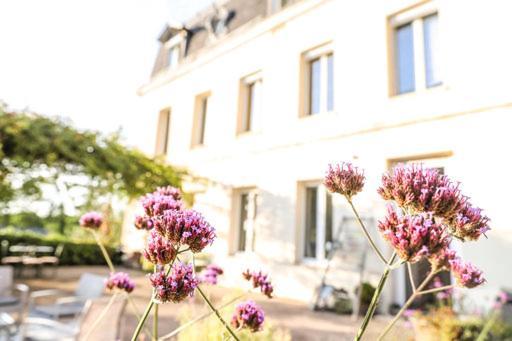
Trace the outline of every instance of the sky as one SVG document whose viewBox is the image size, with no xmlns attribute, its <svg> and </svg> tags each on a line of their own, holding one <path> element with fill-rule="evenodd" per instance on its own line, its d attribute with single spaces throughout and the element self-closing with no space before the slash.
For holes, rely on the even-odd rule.
<svg viewBox="0 0 512 341">
<path fill-rule="evenodd" d="M 137 88 L 148 80 L 158 48 L 157 38 L 168 21 L 184 21 L 213 0 L 6 0 L 1 0 L 0 5 L 0 101 L 6 102 L 10 108 L 19 110 L 27 108 L 40 114 L 65 117 L 73 122 L 77 128 L 97 130 L 107 133 L 121 130 L 125 143 L 149 153 L 153 150 L 155 140 L 153 127 L 144 128 L 145 116 L 155 114 L 143 112 L 142 99 L 136 94 Z"/>
</svg>

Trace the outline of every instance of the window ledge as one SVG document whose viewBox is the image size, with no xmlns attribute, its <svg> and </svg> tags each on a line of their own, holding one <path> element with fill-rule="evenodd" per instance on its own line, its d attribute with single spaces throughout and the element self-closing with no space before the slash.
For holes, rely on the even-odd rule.
<svg viewBox="0 0 512 341">
<path fill-rule="evenodd" d="M 302 258 L 299 263 L 299 265 L 302 265 L 313 268 L 325 268 L 328 264 L 328 260 L 326 259 L 306 258 Z"/>
<path fill-rule="evenodd" d="M 299 116 L 299 119 L 312 119 L 318 117 L 323 117 L 337 115 L 338 113 L 337 111 L 333 110 L 331 111 L 326 111 L 313 114 L 306 114 Z"/>
</svg>

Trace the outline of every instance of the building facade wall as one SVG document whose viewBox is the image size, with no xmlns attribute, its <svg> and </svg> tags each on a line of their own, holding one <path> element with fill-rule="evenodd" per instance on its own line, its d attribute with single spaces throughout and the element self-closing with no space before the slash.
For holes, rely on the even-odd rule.
<svg viewBox="0 0 512 341">
<path fill-rule="evenodd" d="M 381 176 L 393 160 L 436 159 L 450 176 L 463 183 L 463 188 L 492 219 L 492 231 L 487 239 L 458 246 L 463 256 L 484 269 L 489 284 L 479 291 L 483 298 L 489 290 L 510 285 L 512 279 L 496 261 L 512 245 L 512 230 L 506 214 L 505 191 L 511 189 L 510 183 L 504 183 L 512 159 L 504 147 L 508 145 L 512 110 L 512 96 L 508 90 L 512 84 L 512 49 L 504 43 L 512 24 L 504 14 L 507 4 L 496 2 L 490 7 L 483 1 L 439 1 L 434 3 L 438 11 L 442 44 L 443 84 L 436 88 L 390 97 L 390 17 L 424 3 L 417 1 L 386 1 L 370 0 L 350 2 L 330 0 L 307 0 L 298 3 L 250 27 L 242 27 L 178 68 L 159 75 L 141 89 L 146 103 L 146 115 L 156 116 L 164 108 L 170 107 L 171 118 L 167 159 L 171 164 L 186 167 L 191 174 L 208 180 L 208 184 L 195 194 L 195 204 L 217 228 L 219 237 L 211 250 L 218 262 L 231 270 L 224 283 L 235 284 L 239 271 L 252 262 L 262 262 L 275 279 L 278 294 L 305 300 L 311 300 L 313 288 L 319 284 L 324 263 L 304 263 L 301 256 L 304 230 L 301 221 L 303 206 L 298 200 L 301 182 L 322 180 L 328 162 L 350 160 L 365 169 L 367 180 L 364 192 L 354 200 L 365 215 L 378 219 L 384 211 L 384 205 L 375 192 Z M 302 54 L 322 44 L 331 44 L 334 57 L 335 111 L 301 118 L 302 98 Z M 240 103 L 240 79 L 256 72 L 261 73 L 263 94 L 262 127 L 260 131 L 236 134 Z M 244 187 L 258 189 L 257 216 L 254 228 L 254 252 L 242 254 L 235 253 L 236 215 L 233 196 Z M 204 146 L 191 147 L 196 95 L 210 93 Z M 396 273 L 386 297 L 387 303 L 403 300 L 403 274 Z M 341 199 L 334 198 L 334 215 L 337 220 L 351 213 Z M 367 276 L 371 279 L 379 274 L 380 266 L 374 256 L 368 258 Z M 334 281 L 353 281 L 353 276 L 340 270 Z"/>
</svg>

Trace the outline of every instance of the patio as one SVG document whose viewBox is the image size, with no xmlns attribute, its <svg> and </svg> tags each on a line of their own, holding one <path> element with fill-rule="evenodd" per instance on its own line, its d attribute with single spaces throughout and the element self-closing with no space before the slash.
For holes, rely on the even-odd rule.
<svg viewBox="0 0 512 341">
<path fill-rule="evenodd" d="M 353 321 L 350 316 L 344 316 L 326 312 L 312 312 L 305 303 L 286 299 L 276 298 L 269 300 L 261 295 L 253 295 L 253 299 L 264 308 L 267 320 L 277 327 L 289 330 L 293 340 L 352 340 L 355 330 L 361 321 Z M 44 278 L 25 278 L 17 279 L 16 283 L 24 283 L 30 286 L 31 290 L 50 289 L 59 289 L 71 292 L 73 291 L 81 274 L 86 272 L 98 274 L 106 274 L 106 268 L 99 266 L 79 266 L 67 267 L 61 266 L 58 271 L 56 277 L 52 278 L 46 277 L 50 273 L 46 273 Z M 149 283 L 142 272 L 122 268 L 118 270 L 128 272 L 137 284 L 135 291 L 131 294 L 138 309 L 141 313 L 148 300 L 151 291 Z M 162 336 L 178 327 L 178 316 L 180 311 L 175 304 L 165 304 L 160 307 L 159 335 Z M 137 320 L 131 308 L 127 307 L 121 334 L 123 340 L 129 340 L 132 332 L 135 328 Z M 366 335 L 366 340 L 374 340 L 388 319 L 382 316 L 377 316 L 371 323 L 369 331 Z M 231 291 L 225 288 L 215 287 L 211 292 L 213 299 L 218 298 Z M 207 310 L 199 297 L 194 302 L 194 310 L 201 314 Z M 400 328 L 400 339 L 404 340 L 413 335 L 404 328 Z M 102 328 L 95 331 L 91 339 L 103 341 Z M 147 320 L 147 325 L 151 326 L 151 320 Z M 389 339 L 396 339 L 391 333 Z M 99 305 L 96 309 L 101 310 Z"/>
</svg>

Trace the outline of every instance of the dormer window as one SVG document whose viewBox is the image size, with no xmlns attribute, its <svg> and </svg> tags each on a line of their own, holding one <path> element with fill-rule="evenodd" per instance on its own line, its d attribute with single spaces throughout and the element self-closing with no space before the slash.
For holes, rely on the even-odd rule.
<svg viewBox="0 0 512 341">
<path fill-rule="evenodd" d="M 180 51 L 180 46 L 178 45 L 174 45 L 169 48 L 168 55 L 168 67 L 172 68 L 176 66 L 177 65 L 179 61 Z"/>
</svg>

